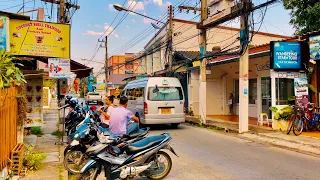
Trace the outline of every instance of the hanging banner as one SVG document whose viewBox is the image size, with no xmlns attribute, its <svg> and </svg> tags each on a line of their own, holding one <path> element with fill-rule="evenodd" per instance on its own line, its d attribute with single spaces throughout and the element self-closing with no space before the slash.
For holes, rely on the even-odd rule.
<svg viewBox="0 0 320 180">
<path fill-rule="evenodd" d="M 308 82 L 307 78 L 294 78 L 294 88 L 295 96 L 309 95 L 308 94 Z"/>
<path fill-rule="evenodd" d="M 10 28 L 10 41 L 11 47 L 10 52 L 14 55 L 23 55 L 40 56 L 49 57 L 66 58 L 70 58 L 70 25 L 64 24 L 59 24 L 34 21 L 21 20 L 11 19 L 9 24 Z"/>
<path fill-rule="evenodd" d="M 310 37 L 309 43 L 310 49 L 310 59 L 313 60 L 320 60 L 320 35 L 316 36 Z"/>
<path fill-rule="evenodd" d="M 3 49 L 6 51 L 9 51 L 10 50 L 9 35 L 9 22 L 7 17 L 5 16 L 0 16 L 0 50 L 4 50 Z"/>
<path fill-rule="evenodd" d="M 69 78 L 70 76 L 70 59 L 64 59 L 54 58 L 50 58 L 48 59 L 49 69 L 49 77 L 51 78 L 55 78 L 60 79 Z"/>
<path fill-rule="evenodd" d="M 308 82 L 307 78 L 294 78 L 294 87 L 295 97 L 296 106 L 302 107 L 306 107 L 309 101 L 308 100 Z"/>
</svg>

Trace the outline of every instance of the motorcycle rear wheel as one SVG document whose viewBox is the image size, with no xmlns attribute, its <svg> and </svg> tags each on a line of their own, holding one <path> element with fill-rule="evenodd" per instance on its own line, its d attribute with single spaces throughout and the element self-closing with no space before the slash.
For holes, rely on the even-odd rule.
<svg viewBox="0 0 320 180">
<path fill-rule="evenodd" d="M 171 158 L 166 152 L 160 151 L 158 152 L 152 156 L 151 156 L 147 162 L 148 163 L 149 163 L 156 160 L 159 161 L 159 160 L 161 157 L 165 159 L 167 161 L 167 165 L 164 165 L 164 168 L 163 171 L 160 173 L 156 173 L 160 170 L 159 169 L 163 168 L 163 167 L 160 166 L 164 164 L 160 163 L 162 162 L 158 162 L 158 165 L 160 165 L 158 168 L 157 166 L 155 170 L 151 165 L 150 170 L 150 174 L 146 177 L 151 180 L 160 180 L 164 178 L 170 173 L 172 166 L 172 162 Z"/>
<path fill-rule="evenodd" d="M 76 151 L 72 150 L 68 152 L 67 152 L 63 162 L 64 164 L 65 169 L 69 172 L 73 174 L 79 174 L 81 169 L 85 164 L 88 158 L 88 156 L 84 153 L 80 152 L 82 151 Z"/>
<path fill-rule="evenodd" d="M 99 173 L 98 172 L 98 168 L 96 167 L 92 168 L 89 169 L 79 176 L 78 180 L 96 180 L 97 177 Z"/>
</svg>

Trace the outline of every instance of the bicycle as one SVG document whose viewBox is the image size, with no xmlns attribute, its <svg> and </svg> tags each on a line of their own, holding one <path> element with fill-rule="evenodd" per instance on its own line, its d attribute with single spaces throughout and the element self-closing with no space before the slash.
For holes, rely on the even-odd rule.
<svg viewBox="0 0 320 180">
<path fill-rule="evenodd" d="M 287 134 L 289 135 L 292 130 L 293 132 L 293 123 L 296 119 L 300 119 L 301 117 L 301 107 L 300 107 L 293 105 L 288 105 L 291 106 L 294 110 L 294 114 L 291 115 L 289 121 L 287 128 L 286 133 Z"/>
<path fill-rule="evenodd" d="M 315 129 L 319 131 L 320 131 L 320 114 L 315 112 L 315 109 L 320 109 L 320 108 L 317 107 L 317 108 L 314 107 L 314 103 L 308 103 L 307 108 L 303 108 L 302 106 L 303 111 L 302 116 L 299 117 L 294 119 L 293 126 L 293 133 L 297 136 L 299 136 L 303 131 L 305 127 L 309 130 L 310 129 Z"/>
</svg>

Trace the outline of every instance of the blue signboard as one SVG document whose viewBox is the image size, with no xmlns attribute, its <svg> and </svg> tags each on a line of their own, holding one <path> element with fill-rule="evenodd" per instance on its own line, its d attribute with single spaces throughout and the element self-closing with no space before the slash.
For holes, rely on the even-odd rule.
<svg viewBox="0 0 320 180">
<path fill-rule="evenodd" d="M 91 74 L 88 78 L 88 92 L 93 92 L 94 88 L 93 87 L 94 80 L 96 78 L 92 75 Z"/>
<path fill-rule="evenodd" d="M 301 43 L 299 42 L 283 42 L 273 41 L 275 42 L 271 42 L 271 67 L 276 70 L 298 70 L 302 68 L 301 47 Z"/>
</svg>

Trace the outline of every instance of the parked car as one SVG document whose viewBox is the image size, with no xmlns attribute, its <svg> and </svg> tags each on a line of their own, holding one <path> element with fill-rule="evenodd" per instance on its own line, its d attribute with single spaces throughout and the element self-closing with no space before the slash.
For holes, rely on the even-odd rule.
<svg viewBox="0 0 320 180">
<path fill-rule="evenodd" d="M 98 101 L 102 101 L 102 97 L 103 98 L 101 94 L 96 92 L 88 92 L 86 97 L 86 101 L 88 105 L 97 105 Z"/>
<path fill-rule="evenodd" d="M 129 100 L 127 108 L 140 117 L 140 124 L 170 124 L 175 128 L 181 123 L 185 121 L 185 100 L 184 96 L 183 89 L 180 82 L 177 78 L 165 77 L 151 77 L 133 81 L 128 83 L 121 94 L 127 96 Z"/>
</svg>

